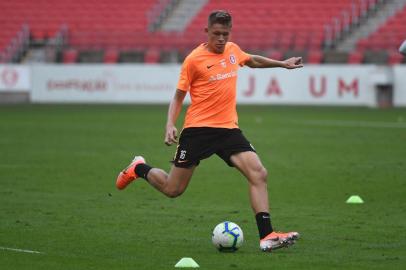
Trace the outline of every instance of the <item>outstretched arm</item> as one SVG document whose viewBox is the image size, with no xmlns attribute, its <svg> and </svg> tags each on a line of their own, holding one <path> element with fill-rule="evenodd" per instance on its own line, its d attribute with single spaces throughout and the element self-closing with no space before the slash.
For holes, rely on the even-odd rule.
<svg viewBox="0 0 406 270">
<path fill-rule="evenodd" d="M 252 68 L 270 68 L 279 67 L 288 69 L 292 69 L 299 68 L 303 67 L 302 58 L 303 57 L 294 57 L 281 61 L 276 60 L 261 56 L 257 55 L 251 55 L 251 58 L 244 64 Z"/>
<path fill-rule="evenodd" d="M 173 143 L 177 143 L 177 130 L 175 124 L 180 112 L 182 108 L 183 101 L 186 95 L 186 91 L 184 91 L 177 89 L 173 98 L 170 104 L 168 111 L 166 128 L 165 137 L 165 144 L 169 146 L 173 144 Z"/>
</svg>

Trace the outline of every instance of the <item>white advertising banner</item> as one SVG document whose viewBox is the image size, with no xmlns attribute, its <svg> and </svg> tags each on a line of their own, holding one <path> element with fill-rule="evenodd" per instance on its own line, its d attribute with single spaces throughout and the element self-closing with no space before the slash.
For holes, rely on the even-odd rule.
<svg viewBox="0 0 406 270">
<path fill-rule="evenodd" d="M 16 65 L 0 65 L 0 92 L 29 92 L 31 88 L 30 79 L 30 69 L 28 66 Z"/>
<path fill-rule="evenodd" d="M 394 101 L 394 106 L 406 106 L 406 65 L 398 65 L 393 68 L 394 72 L 394 97 L 393 95 Z"/>
<path fill-rule="evenodd" d="M 303 68 L 294 70 L 278 69 L 255 69 L 243 68 L 240 73 L 239 80 L 239 92 L 238 92 L 240 103 L 263 103 L 286 104 L 327 105 L 368 105 L 372 106 L 374 103 L 374 92 L 369 78 L 374 66 L 331 66 L 327 65 L 321 66 L 308 65 Z"/>
<path fill-rule="evenodd" d="M 33 67 L 33 92 L 31 98 L 32 102 L 63 102 L 86 103 L 168 103 L 173 96 L 175 91 L 180 69 L 180 65 L 38 65 Z"/>
<path fill-rule="evenodd" d="M 39 65 L 33 67 L 32 73 L 33 81 L 33 90 L 31 98 L 32 102 L 77 102 L 92 103 L 96 102 L 105 103 L 169 103 L 174 94 L 179 76 L 180 65 Z M 375 101 L 373 86 L 370 82 L 370 76 L 375 66 L 350 66 L 346 65 L 338 66 L 315 66 L 309 65 L 301 69 L 287 70 L 278 68 L 270 69 L 251 69 L 247 67 L 240 69 L 237 88 L 238 92 L 237 96 L 239 104 L 292 104 L 315 105 L 364 105 L 373 106 Z"/>
</svg>

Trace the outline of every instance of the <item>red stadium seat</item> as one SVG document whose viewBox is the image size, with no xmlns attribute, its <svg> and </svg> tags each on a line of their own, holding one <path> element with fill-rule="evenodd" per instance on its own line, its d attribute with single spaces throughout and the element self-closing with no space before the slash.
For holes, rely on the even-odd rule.
<svg viewBox="0 0 406 270">
<path fill-rule="evenodd" d="M 31 35 L 33 39 L 43 40 L 52 37 L 63 24 L 67 25 L 71 34 L 82 31 L 86 33 L 98 32 L 104 32 L 108 34 L 115 32 L 124 32 L 128 33 L 141 32 L 148 32 L 148 26 L 147 13 L 158 0 L 117 0 L 113 1 L 107 0 L 91 0 L 87 1 L 77 0 L 53 0 L 52 3 L 48 1 L 14 0 L 0 2 L 0 18 L 7 18 L 7 21 L 20 28 L 23 23 L 29 23 L 31 30 Z M 98 46 L 103 47 L 110 44 L 103 39 L 101 45 L 97 39 L 88 39 L 80 46 L 88 46 L 91 48 Z M 3 34 L 4 25 L 0 22 L 1 27 L 0 36 L 4 35 Z"/>
<path fill-rule="evenodd" d="M 75 63 L 77 60 L 78 54 L 77 50 L 73 49 L 68 49 L 63 52 L 63 63 Z"/>
<path fill-rule="evenodd" d="M 283 53 L 280 51 L 272 51 L 268 53 L 267 56 L 268 57 L 275 60 L 284 60 L 282 59 L 283 57 Z"/>
<path fill-rule="evenodd" d="M 311 64 L 320 64 L 322 61 L 322 52 L 320 51 L 310 51 L 308 54 L 307 58 L 307 62 Z"/>
<path fill-rule="evenodd" d="M 404 59 L 404 56 L 400 54 L 401 53 L 395 51 L 391 51 L 389 54 L 388 60 L 388 64 L 390 65 L 401 64 L 403 59 Z"/>
<path fill-rule="evenodd" d="M 119 54 L 117 50 L 113 49 L 108 49 L 110 50 L 105 51 L 104 56 L 104 63 L 116 63 L 118 62 L 118 58 Z"/>
<path fill-rule="evenodd" d="M 348 63 L 351 64 L 358 64 L 362 63 L 363 59 L 363 53 L 359 51 L 353 51 L 355 52 L 351 52 L 348 57 Z"/>
<path fill-rule="evenodd" d="M 160 55 L 160 51 L 157 49 L 152 48 L 152 49 L 147 50 L 145 54 L 144 62 L 149 64 L 158 63 L 159 61 Z"/>
</svg>

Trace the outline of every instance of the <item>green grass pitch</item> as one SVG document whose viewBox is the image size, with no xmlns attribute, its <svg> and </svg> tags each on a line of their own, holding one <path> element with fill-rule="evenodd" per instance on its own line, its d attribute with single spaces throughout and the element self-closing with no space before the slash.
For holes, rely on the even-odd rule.
<svg viewBox="0 0 406 270">
<path fill-rule="evenodd" d="M 174 269 L 174 265 L 183 257 L 191 257 L 204 269 L 406 269 L 406 109 L 373 110 L 368 108 L 239 106 L 240 127 L 253 144 L 269 172 L 269 187 L 272 221 L 277 230 L 298 230 L 302 237 L 295 246 L 268 254 L 259 251 L 255 220 L 250 208 L 246 180 L 235 170 L 228 167 L 216 156 L 203 161 L 196 171 L 189 187 L 181 197 L 174 199 L 166 198 L 143 181 L 137 181 L 123 191 L 115 190 L 114 184 L 117 173 L 128 164 L 134 154 L 143 154 L 151 165 L 167 169 L 176 148 L 164 146 L 163 138 L 167 106 L 113 105 L 15 105 L 0 107 L 0 269 Z M 224 220 L 230 220 L 240 225 L 245 233 L 245 241 L 239 252 L 223 254 L 215 250 L 211 243 L 211 233 L 214 226 Z M 350 195 L 360 195 L 366 203 L 359 205 L 351 205 L 344 203 Z M 27 249 L 42 252 L 38 254 L 18 252 L 3 248 Z"/>
</svg>

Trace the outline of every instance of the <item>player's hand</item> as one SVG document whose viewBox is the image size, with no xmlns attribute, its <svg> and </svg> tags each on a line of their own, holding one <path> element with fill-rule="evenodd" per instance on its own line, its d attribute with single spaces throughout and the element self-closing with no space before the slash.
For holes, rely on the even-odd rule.
<svg viewBox="0 0 406 270">
<path fill-rule="evenodd" d="M 294 57 L 287 59 L 283 61 L 284 63 L 284 67 L 287 69 L 292 69 L 299 68 L 303 67 L 302 57 Z"/>
<path fill-rule="evenodd" d="M 178 142 L 177 139 L 177 130 L 175 126 L 173 125 L 167 125 L 166 127 L 165 140 L 165 144 L 169 146 L 173 144 Z"/>
</svg>

